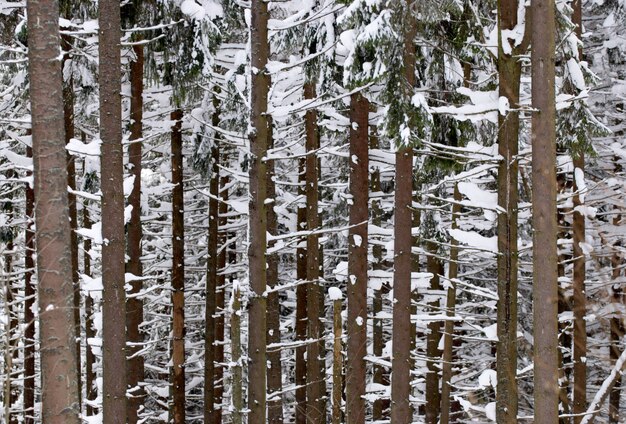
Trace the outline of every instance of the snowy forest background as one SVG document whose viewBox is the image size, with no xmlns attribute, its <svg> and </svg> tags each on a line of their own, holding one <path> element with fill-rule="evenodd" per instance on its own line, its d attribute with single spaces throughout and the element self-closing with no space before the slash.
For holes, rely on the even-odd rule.
<svg viewBox="0 0 626 424">
<path fill-rule="evenodd" d="M 68 190 L 73 311 L 64 328 L 77 339 L 72 354 L 79 371 L 69 377 L 78 393 L 80 420 L 91 423 L 207 423 L 520 422 L 557 422 L 536 409 L 538 398 L 558 401 L 558 422 L 625 422 L 620 379 L 626 363 L 623 222 L 625 195 L 626 2 L 622 0 L 498 0 L 281 0 L 126 0 L 121 3 L 121 44 L 99 45 L 98 7 L 112 1 L 60 0 L 59 19 Z M 26 1 L 0 1 L 0 312 L 1 366 L 0 421 L 10 423 L 46 422 L 39 333 L 48 312 L 38 302 L 35 244 L 31 102 Z M 555 92 L 556 174 L 542 183 L 553 187 L 556 201 L 554 245 L 533 245 L 533 210 L 550 203 L 550 198 L 535 199 L 532 143 L 533 89 L 546 84 Z M 118 80 L 97 60 L 106 47 L 121 52 L 121 95 L 121 122 L 124 167 L 117 187 L 101 174 L 118 169 L 99 155 L 109 142 L 101 133 L 101 83 Z M 555 81 L 532 79 L 531 52 L 546 37 L 554 29 Z M 558 362 L 552 386 L 538 388 L 536 339 L 546 328 Z M 559 296 L 537 297 L 537 248 L 554 251 L 554 278 L 539 283 Z M 103 233 L 117 225 L 125 230 L 118 262 L 104 266 Z M 555 10 L 554 28 L 529 24 L 534 2 Z M 533 324 L 533 294 L 554 316 Z M 106 293 L 115 271 L 123 298 L 112 304 Z M 114 342 L 126 344 L 126 362 L 105 353 Z M 119 210 L 123 223 L 100 211 L 107 200 Z M 123 187 L 124 198 L 106 197 Z M 109 392 L 117 380 L 123 394 Z"/>
</svg>

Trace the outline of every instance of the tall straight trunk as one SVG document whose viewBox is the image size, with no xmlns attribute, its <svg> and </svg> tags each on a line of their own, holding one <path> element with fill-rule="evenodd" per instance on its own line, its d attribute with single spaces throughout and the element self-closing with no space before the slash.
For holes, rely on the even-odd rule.
<svg viewBox="0 0 626 424">
<path fill-rule="evenodd" d="M 281 348 L 275 348 L 267 353 L 268 366 L 267 385 L 267 392 L 270 397 L 268 401 L 268 424 L 281 424 L 283 419 L 282 377 Z M 278 257 L 277 253 L 267 254 L 267 284 L 270 292 L 267 296 L 267 344 L 279 344 L 281 340 L 280 325 L 280 307 L 279 292 L 275 289 L 278 284 Z M 277 228 L 277 217 L 274 209 L 276 190 L 273 178 L 275 165 L 273 161 L 267 161 L 267 195 L 268 199 L 266 208 L 267 218 L 267 233 L 276 236 Z M 269 148 L 273 148 L 274 144 L 270 120 Z M 270 241 L 267 248 L 271 248 L 275 245 L 275 241 Z"/>
<path fill-rule="evenodd" d="M 77 213 L 76 196 L 71 191 L 68 195 L 71 232 L 70 236 L 71 242 L 71 250 L 72 278 L 74 286 L 74 293 L 73 297 L 74 305 L 74 313 L 75 331 L 78 336 L 81 332 L 80 301 L 80 285 L 78 263 L 78 239 L 76 231 L 78 227 L 77 222 Z M 68 144 L 70 139 L 74 137 L 74 102 L 73 77 L 71 72 L 63 87 L 65 140 Z M 64 53 L 63 58 L 63 66 L 64 70 L 69 67 L 71 70 L 71 58 L 70 54 L 73 46 L 69 36 L 63 35 L 61 38 L 61 45 Z M 72 190 L 76 190 L 75 165 L 75 159 L 68 151 L 67 156 L 67 172 L 68 178 L 67 185 Z M 81 348 L 80 337 L 77 337 L 75 343 L 77 362 L 77 380 L 79 393 L 82 393 L 81 358 Z M 79 403 L 79 409 L 82 401 L 82 394 Z"/>
<path fill-rule="evenodd" d="M 266 318 L 267 307 L 266 290 L 266 262 L 267 218 L 265 202 L 267 197 L 267 166 L 263 159 L 267 152 L 270 134 L 267 111 L 270 80 L 266 70 L 266 66 L 269 54 L 268 33 L 268 4 L 262 0 L 251 0 L 251 64 L 253 71 L 251 77 L 251 107 L 249 139 L 252 157 L 249 174 L 250 188 L 248 256 L 249 260 L 249 281 L 251 289 L 249 305 L 249 331 L 248 348 L 249 372 L 248 403 L 250 424 L 266 424 L 266 329 L 267 325 Z"/>
<path fill-rule="evenodd" d="M 383 310 L 383 298 L 389 293 L 389 287 L 388 283 L 384 283 L 379 290 L 374 290 L 372 305 L 373 320 L 372 325 L 372 340 L 373 354 L 376 358 L 382 356 L 385 343 L 383 323 L 386 322 L 378 316 Z M 377 227 L 382 226 L 382 218 L 383 212 L 381 206 L 381 201 L 379 197 L 382 196 L 380 181 L 380 170 L 377 166 L 371 174 L 370 181 L 372 224 Z M 372 415 L 372 420 L 377 421 L 382 420 L 390 405 L 389 399 L 376 399 L 373 404 Z M 373 383 L 387 386 L 389 385 L 389 374 L 385 366 L 377 364 L 373 364 Z M 381 244 L 374 244 L 372 247 L 373 263 L 373 271 L 384 271 L 383 260 L 383 252 Z M 379 140 L 374 126 L 369 138 L 370 144 L 370 149 L 379 149 Z"/>
<path fill-rule="evenodd" d="M 126 379 L 126 341 L 124 336 L 126 332 L 125 273 L 124 197 L 123 192 L 123 163 L 121 105 L 121 64 L 120 41 L 121 36 L 120 3 L 112 0 L 102 0 L 98 3 L 99 29 L 100 120 L 101 129 L 100 136 L 102 141 L 101 154 L 101 163 L 106 165 L 101 169 L 102 193 L 102 235 L 105 242 L 102 247 L 103 317 L 103 424 L 123 424 L 127 418 Z"/>
<path fill-rule="evenodd" d="M 210 150 L 210 175 L 209 190 L 211 195 L 209 199 L 208 212 L 207 275 L 206 284 L 205 329 L 204 400 L 204 419 L 206 423 L 218 424 L 217 412 L 215 405 L 215 385 L 213 379 L 215 375 L 216 349 L 216 321 L 215 317 L 217 308 L 216 298 L 218 282 L 219 259 L 218 255 L 219 229 L 219 212 L 220 208 L 219 195 L 219 160 L 218 133 L 216 133 L 214 142 Z M 216 128 L 219 124 L 218 105 L 216 96 L 213 103 L 215 107 L 212 118 L 212 125 Z"/>
<path fill-rule="evenodd" d="M 232 291 L 230 323 L 231 353 L 231 362 L 233 365 L 231 371 L 231 378 L 232 392 L 231 399 L 232 405 L 231 420 L 232 424 L 243 424 L 243 410 L 244 406 L 243 399 L 243 386 L 242 360 L 241 351 L 241 311 L 240 290 L 237 284 L 235 283 Z"/>
<path fill-rule="evenodd" d="M 308 279 L 306 275 L 307 269 L 307 262 L 306 241 L 301 239 L 296 250 L 296 278 L 299 283 L 296 289 L 296 312 L 295 333 L 296 341 L 302 343 L 306 340 L 307 334 L 307 319 L 308 315 L 307 306 L 307 290 L 308 284 L 303 283 Z M 295 418 L 296 424 L 306 424 L 306 361 L 305 359 L 306 347 L 303 343 L 295 348 Z M 299 181 L 298 192 L 299 196 L 306 197 L 306 180 L 305 176 L 306 170 L 306 159 L 300 159 L 298 165 Z M 305 205 L 299 205 L 297 212 L 297 230 L 301 231 L 306 229 L 306 220 L 307 214 Z"/>
<path fill-rule="evenodd" d="M 587 407 L 586 396 L 586 384 L 587 374 L 586 361 L 587 353 L 586 308 L 585 279 L 586 271 L 586 259 L 582 250 L 580 243 L 585 242 L 585 216 L 576 207 L 584 204 L 582 196 L 575 194 L 573 200 L 574 208 L 572 228 L 573 232 L 573 254 L 574 260 L 572 284 L 573 288 L 572 306 L 574 319 L 573 334 L 573 388 L 572 411 L 574 415 L 574 424 L 580 424 L 583 418 L 580 414 L 584 413 Z M 576 26 L 575 32 L 579 40 L 582 40 L 582 0 L 573 0 L 572 5 L 573 10 L 572 21 Z M 573 158 L 574 167 L 584 173 L 585 165 L 585 153 L 581 152 Z M 577 185 L 574 174 L 574 193 L 582 188 Z M 579 48 L 578 55 L 582 61 L 582 49 Z"/>
<path fill-rule="evenodd" d="M 141 192 L 143 118 L 143 86 L 144 54 L 143 45 L 133 45 L 133 51 L 136 58 L 130 64 L 131 101 L 130 120 L 131 118 L 130 133 L 129 160 L 130 174 L 134 176 L 133 189 L 128 199 L 129 205 L 132 206 L 130 220 L 127 227 L 127 247 L 128 261 L 126 265 L 126 271 L 141 278 L 143 272 L 141 259 L 142 253 Z M 136 424 L 138 420 L 138 412 L 142 405 L 145 394 L 140 384 L 144 378 L 144 360 L 140 352 L 144 338 L 139 326 L 143 323 L 143 300 L 139 297 L 142 287 L 142 282 L 139 278 L 130 282 L 131 288 L 126 313 L 128 350 L 129 356 L 128 365 L 128 384 L 130 391 L 128 402 L 127 420 L 128 424 Z"/>
<path fill-rule="evenodd" d="M 218 244 L 219 248 L 218 261 L 218 266 L 219 272 L 217 282 L 218 286 L 216 290 L 216 304 L 215 335 L 216 342 L 215 355 L 215 365 L 214 376 L 215 388 L 214 392 L 215 424 L 222 423 L 223 398 L 224 388 L 224 364 L 225 322 L 225 294 L 226 280 L 225 275 L 227 252 L 226 246 L 227 238 L 227 232 L 223 230 L 219 233 Z M 228 187 L 230 179 L 227 175 L 220 178 L 220 190 L 219 217 L 218 228 L 225 228 L 228 222 L 227 214 L 228 208 Z"/>
<path fill-rule="evenodd" d="M 441 398 L 439 388 L 439 363 L 441 356 L 441 351 L 439 347 L 442 325 L 441 321 L 433 321 L 428 324 L 427 345 L 427 363 L 426 388 L 425 423 L 437 424 L 441 405 Z M 429 254 L 427 258 L 427 271 L 433 275 L 430 282 L 430 290 L 436 293 L 441 291 L 440 276 L 443 272 L 443 265 L 437 257 L 437 245 L 433 242 L 427 242 L 427 247 Z M 438 299 L 429 303 L 429 308 L 433 314 L 439 314 L 440 303 Z"/>
<path fill-rule="evenodd" d="M 499 213 L 497 225 L 498 231 L 497 280 L 498 294 L 497 323 L 498 341 L 496 345 L 497 353 L 496 365 L 497 369 L 496 414 L 499 423 L 517 423 L 518 393 L 516 376 L 517 370 L 517 313 L 518 261 L 517 234 L 518 206 L 518 163 L 517 159 L 520 121 L 518 111 L 512 110 L 498 116 L 498 152 L 502 158 L 498 167 L 498 204 L 505 212 Z M 526 52 L 524 46 L 514 46 L 510 39 L 498 36 L 498 62 L 499 96 L 507 99 L 512 109 L 517 109 L 519 104 L 521 65 L 518 55 Z M 498 0 L 498 31 L 513 30 L 518 23 L 518 0 Z"/>
<path fill-rule="evenodd" d="M 3 281 L 5 292 L 4 310 L 6 319 L 4 355 L 5 378 L 4 397 L 5 418 L 8 423 L 13 424 L 17 424 L 19 420 L 18 415 L 14 410 L 18 399 L 18 390 L 17 385 L 14 379 L 16 376 L 15 369 L 15 365 L 19 357 L 19 352 L 17 344 L 18 338 L 17 334 L 19 323 L 17 316 L 16 293 L 12 276 L 13 270 L 13 263 L 14 247 L 12 230 L 9 226 L 10 238 L 6 241 L 5 250 L 3 253 L 4 259 Z M 12 202 L 7 202 L 3 212 L 10 216 L 13 215 L 13 206 Z M 17 178 L 14 170 L 9 170 L 6 175 L 7 179 Z"/>
<path fill-rule="evenodd" d="M 455 316 L 456 300 L 456 283 L 455 281 L 458 277 L 458 267 L 459 245 L 457 239 L 451 239 L 450 258 L 448 273 L 448 284 L 446 300 L 446 315 L 449 319 L 445 321 L 444 328 L 444 341 L 442 363 L 441 406 L 441 413 L 440 424 L 447 424 L 451 422 L 451 397 L 452 381 L 453 343 L 454 321 L 451 319 Z M 452 229 L 458 228 L 458 219 L 461 212 L 461 195 L 458 189 L 458 184 L 454 184 L 454 202 L 452 206 Z"/>
<path fill-rule="evenodd" d="M 347 328 L 346 404 L 346 423 L 351 424 L 364 424 L 365 418 L 366 371 L 365 357 L 367 353 L 367 304 L 368 256 L 369 172 L 368 150 L 369 116 L 369 101 L 360 93 L 356 93 L 351 96 L 350 119 L 350 194 L 351 198 L 349 222 L 350 227 L 348 237 L 348 270 L 347 299 L 348 305 Z"/>
<path fill-rule="evenodd" d="M 85 298 L 85 344 L 86 348 L 85 359 L 85 375 L 86 399 L 92 403 L 87 403 L 86 412 L 87 416 L 97 415 L 98 410 L 90 405 L 97 399 L 96 370 L 96 358 L 88 342 L 91 339 L 95 338 L 96 332 L 93 324 L 94 304 L 93 299 L 89 293 Z M 83 239 L 84 259 L 84 274 L 91 277 L 91 258 L 89 253 L 91 249 L 92 243 L 90 238 L 86 237 Z M 87 202 L 83 203 L 83 228 L 90 229 L 92 225 Z"/>
<path fill-rule="evenodd" d="M 343 355 L 342 332 L 342 319 L 341 315 L 342 309 L 342 299 L 333 299 L 333 365 L 332 416 L 332 424 L 342 424 L 343 382 L 342 374 L 343 370 Z"/>
<path fill-rule="evenodd" d="M 556 187 L 555 71 L 555 8 L 553 0 L 534 0 L 531 5 L 531 18 L 533 23 L 532 40 L 532 105 L 533 109 L 532 122 L 532 146 L 533 262 L 533 312 L 534 334 L 534 422 L 547 423 L 556 423 L 558 419 L 558 319 L 557 315 L 558 291 L 557 270 L 558 260 L 557 256 Z"/>
<path fill-rule="evenodd" d="M 182 135 L 181 130 L 183 114 L 182 109 L 175 109 L 171 114 L 170 120 L 174 122 L 171 134 L 171 165 L 173 189 L 172 194 L 172 271 L 171 279 L 172 291 L 172 368 L 171 372 L 172 392 L 172 416 L 174 424 L 183 424 L 185 420 L 185 348 L 184 344 L 185 326 L 185 316 L 184 311 L 185 303 L 184 294 L 185 290 L 184 285 L 185 274 L 184 261 L 184 203 L 183 168 Z"/>
<path fill-rule="evenodd" d="M 409 399 L 410 395 L 411 341 L 411 275 L 412 223 L 413 223 L 411 206 L 412 202 L 413 172 L 413 153 L 412 146 L 401 146 L 396 153 L 395 188 L 394 249 L 395 258 L 394 265 L 394 280 L 392 356 L 391 420 L 395 424 L 407 424 L 412 422 L 412 409 Z M 405 26 L 403 53 L 405 83 L 409 98 L 415 86 L 415 54 L 413 41 L 416 31 L 415 20 L 409 12 Z M 412 11 L 413 0 L 406 0 L 406 9 Z"/>
<path fill-rule="evenodd" d="M 57 1 L 31 0 L 27 3 L 29 50 L 29 63 L 33 145 L 35 204 L 39 306 L 39 316 L 41 368 L 41 414 L 43 422 L 51 424 L 79 423 L 79 393 L 76 379 L 77 365 L 73 308 L 73 294 L 69 210 L 63 112 L 62 81 L 61 63 L 58 59 L 60 40 L 58 27 L 59 7 Z"/>
<path fill-rule="evenodd" d="M 625 331 L 622 316 L 613 316 L 610 320 L 610 356 L 611 366 L 615 366 L 621 355 L 621 346 Z M 620 422 L 620 405 L 622 378 L 618 377 L 610 391 L 608 408 L 609 416 L 609 423 L 615 424 Z M 611 258 L 612 272 L 612 280 L 618 280 L 622 274 L 623 260 L 620 254 L 617 250 L 621 247 L 621 242 L 618 242 L 614 245 L 616 249 Z M 613 291 L 613 301 L 619 309 L 624 299 L 623 291 L 619 283 L 615 283 L 612 287 Z M 619 215 L 614 218 L 614 225 L 618 225 L 621 218 Z"/>
<path fill-rule="evenodd" d="M 309 342 L 306 350 L 307 382 L 306 386 L 307 402 L 306 410 L 307 424 L 318 424 L 325 421 L 326 415 L 324 404 L 324 358 L 321 353 L 320 345 L 317 341 L 322 337 L 323 330 L 321 321 L 322 311 L 320 299 L 320 252 L 317 233 L 307 235 L 306 262 L 307 298 L 308 325 L 307 329 Z M 317 112 L 311 108 L 305 115 L 306 158 L 305 183 L 307 231 L 315 231 L 320 225 L 318 209 L 318 179 L 319 173 L 317 153 L 316 152 L 319 147 L 319 135 L 317 125 Z M 309 82 L 304 85 L 305 99 L 314 99 L 316 95 L 314 83 Z"/>
<path fill-rule="evenodd" d="M 35 251 L 35 233 L 33 225 L 35 204 L 34 191 L 30 184 L 26 186 L 25 201 L 25 212 L 28 220 L 25 231 L 24 284 L 24 326 L 24 390 L 23 394 L 24 416 L 24 424 L 35 424 L 34 418 L 35 414 L 34 406 L 35 398 L 35 331 L 33 307 L 35 304 L 35 287 L 33 283 L 33 272 L 35 265 L 34 259 Z M 32 158 L 33 152 L 31 147 L 27 147 L 27 157 Z M 32 172 L 28 170 L 27 175 L 32 177 Z"/>
</svg>

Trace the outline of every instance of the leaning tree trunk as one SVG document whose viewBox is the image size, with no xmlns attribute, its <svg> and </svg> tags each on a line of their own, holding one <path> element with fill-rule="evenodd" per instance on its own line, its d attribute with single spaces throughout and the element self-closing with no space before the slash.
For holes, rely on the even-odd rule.
<svg viewBox="0 0 626 424">
<path fill-rule="evenodd" d="M 251 31 L 250 36 L 252 52 L 251 94 L 250 129 L 248 136 L 250 141 L 251 163 L 249 173 L 250 188 L 248 256 L 249 260 L 249 282 L 251 290 L 249 302 L 249 323 L 248 356 L 249 363 L 248 392 L 249 424 L 266 424 L 266 331 L 267 327 L 266 270 L 267 215 L 265 202 L 267 197 L 267 166 L 264 158 L 267 152 L 270 134 L 267 111 L 270 80 L 266 68 L 269 54 L 268 33 L 268 3 L 261 0 L 251 0 Z"/>
<path fill-rule="evenodd" d="M 57 1 L 31 0 L 27 3 L 30 84 L 34 170 L 35 206 L 39 291 L 39 314 L 42 396 L 41 413 L 43 422 L 52 424 L 79 423 L 79 393 L 76 379 L 77 361 L 75 354 L 75 331 L 73 309 L 73 295 L 70 228 L 63 112 L 61 61 L 58 60 L 60 40 L 58 27 L 59 7 Z"/>
<path fill-rule="evenodd" d="M 557 255 L 556 188 L 555 70 L 555 6 L 553 0 L 534 0 L 531 5 L 531 17 L 533 25 L 532 38 L 532 105 L 533 109 L 532 122 L 532 145 L 533 263 L 533 312 L 534 334 L 534 422 L 545 423 L 556 423 L 558 419 L 559 388 L 558 383 L 558 284 L 557 273 L 558 259 Z"/>
<path fill-rule="evenodd" d="M 140 278 L 143 273 L 141 258 L 142 253 L 141 194 L 142 147 L 143 130 L 142 126 L 143 116 L 143 86 L 144 54 L 143 45 L 136 45 L 132 47 L 136 59 L 130 62 L 130 81 L 131 85 L 130 116 L 130 137 L 129 156 L 130 174 L 134 176 L 133 188 L 128 200 L 129 204 L 132 208 L 130 219 L 127 228 L 128 233 L 127 244 L 128 261 L 126 265 L 126 271 Z M 140 384 L 144 378 L 144 360 L 141 351 L 144 340 L 140 327 L 143 322 L 143 301 L 139 295 L 142 288 L 142 279 L 136 279 L 130 282 L 131 288 L 126 310 L 127 336 L 129 344 L 128 377 L 129 394 L 127 424 L 136 424 L 138 420 L 138 412 L 143 403 L 144 391 Z"/>
<path fill-rule="evenodd" d="M 183 424 L 185 420 L 185 370 L 184 366 L 185 360 L 185 316 L 184 312 L 185 302 L 184 295 L 185 291 L 184 282 L 185 277 L 184 258 L 184 202 L 183 169 L 182 135 L 181 131 L 183 114 L 181 109 L 176 109 L 171 114 L 171 119 L 174 123 L 171 134 L 171 164 L 173 189 L 172 196 L 172 272 L 171 280 L 172 290 L 172 368 L 171 372 L 172 390 L 172 418 L 174 424 Z"/>
<path fill-rule="evenodd" d="M 346 423 L 351 424 L 363 424 L 365 419 L 366 369 L 365 357 L 367 353 L 367 304 L 368 256 L 369 172 L 368 149 L 369 115 L 369 101 L 360 93 L 351 95 L 350 120 L 350 147 L 349 151 L 350 173 L 350 190 L 351 200 L 349 222 L 350 227 L 348 237 L 348 271 L 347 298 L 348 306 L 347 329 L 346 399 Z"/>
</svg>

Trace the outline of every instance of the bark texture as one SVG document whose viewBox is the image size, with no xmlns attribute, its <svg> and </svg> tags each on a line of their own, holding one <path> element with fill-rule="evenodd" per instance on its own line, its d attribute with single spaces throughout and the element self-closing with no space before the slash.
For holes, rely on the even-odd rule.
<svg viewBox="0 0 626 424">
<path fill-rule="evenodd" d="M 30 83 L 33 145 L 36 236 L 37 240 L 37 264 L 39 287 L 39 318 L 41 367 L 42 421 L 48 424 L 79 424 L 79 393 L 76 379 L 77 365 L 73 302 L 74 290 L 72 279 L 71 246 L 69 212 L 64 125 L 61 63 L 58 59 L 60 52 L 60 42 L 58 25 L 59 7 L 57 1 L 30 0 L 27 4 L 28 22 Z"/>
<path fill-rule="evenodd" d="M 534 0 L 531 5 L 531 13 L 533 26 L 532 37 L 532 105 L 533 109 L 532 122 L 532 139 L 533 269 L 534 372 L 534 414 L 535 422 L 544 423 L 556 423 L 558 419 L 559 388 L 558 383 L 558 324 L 557 315 L 558 293 L 557 269 L 558 263 L 557 253 L 556 162 L 555 93 L 555 6 L 553 0 Z"/>
<path fill-rule="evenodd" d="M 35 303 L 36 292 L 33 280 L 35 263 L 34 259 L 35 251 L 34 211 L 35 205 L 34 190 L 30 185 L 26 185 L 25 203 L 25 211 L 28 221 L 25 232 L 24 285 L 24 322 L 25 326 L 24 331 L 24 419 L 24 424 L 35 424 L 35 413 L 34 409 L 35 403 L 35 329 L 33 307 Z M 31 147 L 27 147 L 27 157 L 32 158 L 33 152 Z M 28 170 L 27 175 L 32 177 L 32 172 Z"/>
</svg>

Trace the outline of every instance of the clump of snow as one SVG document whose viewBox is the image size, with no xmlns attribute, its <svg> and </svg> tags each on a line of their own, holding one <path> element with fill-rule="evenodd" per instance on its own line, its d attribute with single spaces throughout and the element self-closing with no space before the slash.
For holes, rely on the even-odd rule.
<svg viewBox="0 0 626 424">
<path fill-rule="evenodd" d="M 485 413 L 488 419 L 489 419 L 495 422 L 496 420 L 496 404 L 495 402 L 491 402 L 486 405 L 485 409 Z"/>
<path fill-rule="evenodd" d="M 193 0 L 185 0 L 181 5 L 181 12 L 186 15 L 194 19 L 198 20 L 202 20 L 205 16 L 205 12 L 204 8 Z"/>
<path fill-rule="evenodd" d="M 328 295 L 331 301 L 332 300 L 342 300 L 343 296 L 342 291 L 337 287 L 330 287 L 328 290 Z"/>
<path fill-rule="evenodd" d="M 478 381 L 480 386 L 484 388 L 489 387 L 494 387 L 494 389 L 497 385 L 497 373 L 495 370 L 491 369 L 485 369 L 479 377 Z"/>
</svg>

